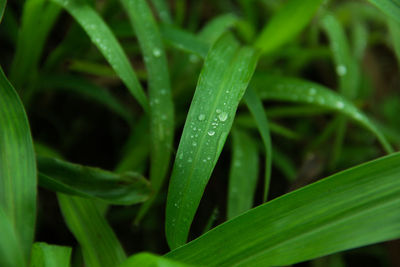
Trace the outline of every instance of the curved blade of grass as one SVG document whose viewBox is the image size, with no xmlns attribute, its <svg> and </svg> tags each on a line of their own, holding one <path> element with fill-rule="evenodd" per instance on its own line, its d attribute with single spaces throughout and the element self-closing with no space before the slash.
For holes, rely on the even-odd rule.
<svg viewBox="0 0 400 267">
<path fill-rule="evenodd" d="M 244 94 L 244 99 L 251 113 L 255 120 L 261 136 L 264 144 L 266 157 L 265 168 L 264 190 L 263 199 L 264 202 L 267 201 L 271 176 L 272 162 L 272 147 L 269 128 L 268 120 L 264 109 L 262 103 L 260 99 L 252 87 L 249 87 L 246 91 L 245 96 Z"/>
<path fill-rule="evenodd" d="M 397 0 L 367 0 L 370 2 L 380 9 L 381 11 L 393 19 L 400 23 L 400 2 Z"/>
<path fill-rule="evenodd" d="M 7 0 L 0 0 L 0 22 L 1 24 L 2 20 L 7 3 Z"/>
<path fill-rule="evenodd" d="M 206 24 L 201 31 L 197 35 L 200 40 L 202 40 L 206 42 L 211 45 L 224 33 L 231 27 L 233 27 L 238 21 L 238 17 L 233 14 L 224 14 L 219 16 L 218 16 Z"/>
<path fill-rule="evenodd" d="M 27 261 L 24 257 L 19 240 L 18 235 L 11 219 L 7 215 L 4 210 L 2 206 L 0 206 L 0 233 L 1 231 L 0 240 L 0 266 L 20 267 L 27 266 Z"/>
<path fill-rule="evenodd" d="M 70 247 L 61 246 L 55 245 L 51 245 L 42 242 L 38 242 L 33 244 L 32 250 L 32 254 L 31 258 L 30 267 L 52 267 L 56 266 L 61 267 L 70 267 L 70 261 L 72 250 Z"/>
<path fill-rule="evenodd" d="M 69 75 L 62 75 L 52 74 L 48 75 L 41 76 L 39 86 L 41 90 L 51 90 L 55 91 L 59 90 L 63 91 L 72 92 L 76 94 L 84 97 L 94 101 L 106 107 L 111 111 L 125 119 L 130 125 L 133 120 L 130 110 L 121 104 L 117 98 L 115 97 L 106 89 L 96 85 L 85 79 L 77 76 Z"/>
<path fill-rule="evenodd" d="M 52 0 L 60 5 L 68 11 L 82 27 L 86 32 L 92 41 L 97 47 L 127 87 L 131 93 L 145 110 L 148 111 L 148 105 L 147 98 L 142 88 L 130 63 L 127 56 L 108 26 L 92 7 L 83 0 Z"/>
<path fill-rule="evenodd" d="M 358 166 L 339 173 L 290 193 L 255 208 L 246 213 L 215 228 L 199 238 L 167 254 L 169 258 L 187 263 L 208 266 L 281 266 L 288 265 L 340 251 L 400 237 L 400 213 L 396 212 L 400 207 L 400 152 Z"/>
<path fill-rule="evenodd" d="M 323 1 L 324 0 L 288 0 L 286 3 L 270 20 L 265 26 L 257 39 L 255 43 L 255 47 L 259 48 L 263 54 L 271 52 L 280 46 L 294 38 L 298 34 L 300 33 L 311 20 L 316 11 Z"/>
<path fill-rule="evenodd" d="M 131 256 L 118 267 L 134 267 L 138 266 L 143 267 L 185 267 L 194 266 L 192 265 L 188 265 L 181 263 L 180 262 L 171 260 L 164 257 L 153 254 L 151 253 L 143 252 Z"/>
<path fill-rule="evenodd" d="M 245 131 L 233 130 L 232 133 L 233 142 L 232 153 L 232 159 L 230 167 L 228 191 L 227 212 L 227 216 L 228 220 L 233 218 L 252 208 L 258 177 L 259 159 L 257 146 L 251 137 Z"/>
<path fill-rule="evenodd" d="M 34 234 L 36 214 L 36 205 L 37 183 L 35 158 L 32 140 L 27 117 L 23 106 L 16 92 L 7 79 L 3 71 L 0 66 L 0 206 L 15 230 L 22 252 L 23 258 L 27 261 L 29 256 Z"/>
<path fill-rule="evenodd" d="M 165 0 L 151 0 L 151 2 L 157 12 L 158 15 L 161 21 L 166 24 L 171 24 L 173 23 L 169 9 L 169 8 Z"/>
<path fill-rule="evenodd" d="M 191 224 L 207 183 L 224 145 L 226 138 L 229 133 L 239 102 L 242 97 L 255 69 L 258 57 L 254 50 L 248 47 L 241 48 L 231 35 L 227 34 L 220 38 L 211 49 L 206 58 L 188 114 L 178 149 L 169 187 L 166 212 L 166 236 L 170 247 L 175 248 L 185 243 L 188 235 Z"/>
<path fill-rule="evenodd" d="M 95 202 L 91 200 L 78 197 L 73 197 L 58 193 L 57 196 L 64 219 L 69 229 L 78 241 L 82 248 L 83 257 L 85 262 L 85 266 L 92 267 L 102 266 L 107 267 L 112 266 L 116 266 L 124 261 L 126 257 L 122 247 L 110 226 L 105 219 L 100 213 L 96 206 Z"/>
<path fill-rule="evenodd" d="M 161 25 L 161 31 L 163 38 L 167 40 L 170 44 L 184 51 L 194 53 L 204 58 L 206 56 L 209 49 L 209 45 L 201 40 L 195 35 L 189 32 L 167 25 Z"/>
<path fill-rule="evenodd" d="M 113 204 L 126 205 L 130 205 L 146 201 L 151 193 L 150 185 L 145 178 L 137 174 L 130 172 L 121 174 L 117 174 L 97 168 L 89 167 L 76 164 L 53 158 L 38 156 L 37 160 L 39 175 L 39 185 L 53 191 L 85 197 L 99 199 Z"/>
<path fill-rule="evenodd" d="M 391 153 L 393 150 L 382 133 L 380 131 L 367 117 L 349 101 L 340 95 L 329 89 L 321 85 L 296 78 L 264 75 L 260 80 L 254 82 L 254 87 L 258 89 L 259 94 L 262 99 L 269 99 L 283 101 L 288 101 L 298 103 L 306 103 L 316 105 L 334 110 L 351 118 L 375 134 L 385 151 Z"/>
<path fill-rule="evenodd" d="M 154 192 L 150 199 L 141 208 L 136 219 L 136 222 L 140 221 L 150 207 L 162 186 L 166 177 L 171 156 L 174 130 L 174 109 L 172 99 L 169 75 L 168 71 L 167 60 L 160 33 L 157 26 L 150 9 L 145 1 L 139 0 L 122 0 L 123 5 L 127 11 L 142 50 L 148 75 L 148 80 L 150 107 L 150 138 L 151 142 L 150 163 L 150 179 Z"/>
</svg>

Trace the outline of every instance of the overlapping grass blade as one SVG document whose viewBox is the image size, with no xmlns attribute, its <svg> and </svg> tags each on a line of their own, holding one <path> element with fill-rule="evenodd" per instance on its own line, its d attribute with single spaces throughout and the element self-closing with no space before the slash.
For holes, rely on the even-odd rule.
<svg viewBox="0 0 400 267">
<path fill-rule="evenodd" d="M 68 227 L 78 241 L 82 248 L 83 258 L 84 256 L 85 266 L 91 267 L 102 266 L 107 267 L 112 266 L 116 266 L 124 261 L 126 257 L 122 247 L 110 226 L 104 217 L 100 213 L 96 206 L 95 202 L 91 200 L 78 197 L 69 196 L 59 193 L 57 194 L 61 210 L 65 221 Z"/>
<path fill-rule="evenodd" d="M 45 75 L 41 76 L 40 89 L 44 91 L 64 91 L 73 93 L 94 101 L 106 107 L 111 111 L 125 119 L 130 125 L 133 120 L 130 110 L 120 103 L 120 101 L 105 89 L 92 83 L 85 79 L 78 76 L 68 75 L 67 74 L 63 75 L 51 74 L 53 75 Z"/>
<path fill-rule="evenodd" d="M 232 133 L 233 144 L 232 149 L 232 158 L 229 176 L 227 211 L 227 216 L 228 220 L 233 218 L 252 208 L 253 206 L 254 196 L 258 178 L 259 160 L 258 149 L 254 139 L 245 132 L 240 130 L 234 129 Z"/>
<path fill-rule="evenodd" d="M 1 24 L 2 20 L 6 6 L 7 2 L 7 0 L 0 0 L 0 22 Z"/>
<path fill-rule="evenodd" d="M 118 267 L 134 267 L 138 266 L 145 267 L 188 267 L 193 265 L 188 265 L 181 263 L 180 262 L 171 260 L 164 257 L 149 253 L 145 252 L 141 253 L 135 254 L 131 256 Z"/>
<path fill-rule="evenodd" d="M 263 141 L 265 149 L 266 160 L 265 165 L 265 170 L 264 189 L 263 200 L 266 201 L 268 196 L 272 165 L 272 147 L 269 129 L 269 125 L 267 117 L 264 109 L 262 103 L 257 94 L 251 86 L 246 91 L 245 96 L 244 94 L 244 99 L 251 113 L 255 120 Z"/>
<path fill-rule="evenodd" d="M 163 23 L 168 24 L 172 24 L 173 21 L 172 20 L 170 13 L 169 8 L 165 0 L 151 0 L 152 3 L 155 8 L 160 19 Z"/>
<path fill-rule="evenodd" d="M 254 45 L 264 53 L 269 53 L 293 38 L 310 22 L 315 12 L 321 4 L 323 0 L 290 0 L 277 12 L 276 12 L 270 20 L 264 27 Z"/>
<path fill-rule="evenodd" d="M 19 267 L 27 266 L 27 259 L 24 257 L 22 249 L 20 244 L 18 235 L 12 221 L 5 212 L 2 206 L 0 206 L 0 233 L 1 231 L 0 240 L 0 266 Z"/>
<path fill-rule="evenodd" d="M 122 0 L 123 5 L 127 11 L 132 25 L 136 33 L 143 54 L 148 75 L 148 81 L 150 108 L 150 133 L 151 137 L 150 170 L 150 179 L 154 191 L 151 199 L 144 204 L 138 214 L 137 221 L 141 219 L 148 210 L 164 182 L 168 169 L 171 156 L 172 146 L 174 131 L 174 111 L 171 93 L 171 89 L 166 56 L 161 37 L 157 26 L 150 9 L 145 1 L 139 0 Z"/>
<path fill-rule="evenodd" d="M 70 247 L 61 246 L 55 245 L 51 245 L 42 242 L 38 242 L 33 244 L 30 265 L 30 267 L 52 267 L 56 266 L 61 267 L 70 267 L 70 261 L 72 250 Z"/>
<path fill-rule="evenodd" d="M 370 2 L 380 9 L 382 12 L 389 16 L 393 19 L 400 23 L 400 4 L 398 0 L 367 0 Z"/>
<path fill-rule="evenodd" d="M 395 153 L 339 173 L 286 195 L 253 209 L 246 213 L 215 228 L 199 238 L 167 254 L 169 258 L 187 263 L 208 266 L 279 266 L 288 265 L 340 251 L 400 237 L 400 214 L 392 211 L 400 209 L 400 153 Z"/>
<path fill-rule="evenodd" d="M 400 22 L 390 18 L 391 19 L 387 19 L 387 22 L 389 30 L 390 35 L 392 40 L 393 48 L 397 58 L 398 64 L 400 64 Z"/>
<path fill-rule="evenodd" d="M 89 167 L 75 164 L 54 158 L 38 156 L 37 160 L 39 175 L 39 182 L 41 186 L 53 191 L 79 196 L 99 199 L 112 204 L 130 205 L 142 202 L 148 199 L 152 191 L 147 180 L 137 173 L 129 172 L 121 174 L 117 174 L 97 168 Z"/>
<path fill-rule="evenodd" d="M 68 11 L 82 27 L 86 32 L 92 41 L 97 47 L 127 87 L 132 94 L 143 108 L 147 111 L 148 109 L 148 103 L 147 98 L 127 57 L 124 51 L 107 25 L 91 6 L 83 0 L 52 0 L 60 5 Z"/>
<path fill-rule="evenodd" d="M 206 24 L 198 34 L 198 38 L 203 41 L 206 42 L 211 45 L 224 33 L 231 27 L 233 27 L 238 21 L 238 17 L 233 14 L 224 14 L 215 18 Z"/>
<path fill-rule="evenodd" d="M 59 15 L 61 10 L 59 6 L 49 1 L 43 0 L 29 0 L 24 3 L 21 26 L 19 30 L 16 50 L 12 64 L 10 74 L 10 79 L 18 90 L 22 90 L 24 86 L 24 97 L 30 97 L 31 92 L 26 92 L 26 90 L 33 90 L 32 80 L 37 73 L 39 61 L 48 35 Z M 30 82 L 30 84 L 25 83 Z"/>
<path fill-rule="evenodd" d="M 28 261 L 35 228 L 37 183 L 35 158 L 32 140 L 27 117 L 23 106 L 16 92 L 7 79 L 3 71 L 0 66 L 0 172 L 0 206 L 4 213 L 3 217 L 7 217 L 17 235 L 18 243 L 21 247 L 23 258 L 22 260 Z"/>
<path fill-rule="evenodd" d="M 267 99 L 283 101 L 288 101 L 298 103 L 306 103 L 316 105 L 336 111 L 347 116 L 356 121 L 375 134 L 385 150 L 389 153 L 393 151 L 390 145 L 384 136 L 376 126 L 356 107 L 349 101 L 333 91 L 321 85 L 311 82 L 295 78 L 270 75 L 262 75 L 254 79 L 253 86 L 259 91 L 259 96 L 263 99 Z"/>
<path fill-rule="evenodd" d="M 166 213 L 166 232 L 167 240 L 171 248 L 175 248 L 185 243 L 189 232 L 190 226 L 202 196 L 203 192 L 224 145 L 226 138 L 229 133 L 238 105 L 253 74 L 257 61 L 257 55 L 254 50 L 248 47 L 241 48 L 231 35 L 227 34 L 221 37 L 212 48 L 206 58 L 188 114 L 178 149 L 169 188 Z"/>
</svg>

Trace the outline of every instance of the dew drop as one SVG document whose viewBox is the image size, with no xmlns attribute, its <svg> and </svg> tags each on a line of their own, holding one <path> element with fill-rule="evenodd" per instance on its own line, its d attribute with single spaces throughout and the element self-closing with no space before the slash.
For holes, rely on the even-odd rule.
<svg viewBox="0 0 400 267">
<path fill-rule="evenodd" d="M 161 50 L 157 48 L 153 49 L 153 54 L 156 58 L 157 57 L 161 56 Z"/>
<path fill-rule="evenodd" d="M 205 119 L 205 115 L 204 114 L 200 114 L 198 117 L 199 122 L 200 121 L 203 121 Z"/>
<path fill-rule="evenodd" d="M 197 143 L 195 142 L 192 143 L 193 146 L 197 146 Z"/>
<path fill-rule="evenodd" d="M 316 89 L 314 88 L 310 88 L 309 91 L 309 95 L 315 95 L 316 93 Z"/>
<path fill-rule="evenodd" d="M 228 113 L 224 112 L 222 112 L 222 113 L 218 115 L 219 120 L 222 122 L 226 121 L 228 117 Z"/>
<path fill-rule="evenodd" d="M 221 113 L 221 109 L 216 109 L 216 113 L 218 114 Z"/>
<path fill-rule="evenodd" d="M 188 161 L 190 163 L 193 161 L 192 158 L 189 158 Z"/>
<path fill-rule="evenodd" d="M 344 107 L 344 103 L 340 101 L 339 100 L 336 104 L 336 107 L 340 109 L 342 109 Z"/>
<path fill-rule="evenodd" d="M 346 66 L 342 65 L 338 65 L 336 69 L 336 71 L 339 76 L 343 76 L 346 75 L 347 71 L 347 70 Z"/>
<path fill-rule="evenodd" d="M 213 136 L 215 133 L 215 131 L 211 130 L 209 132 L 208 130 L 208 135 L 211 136 Z"/>
</svg>

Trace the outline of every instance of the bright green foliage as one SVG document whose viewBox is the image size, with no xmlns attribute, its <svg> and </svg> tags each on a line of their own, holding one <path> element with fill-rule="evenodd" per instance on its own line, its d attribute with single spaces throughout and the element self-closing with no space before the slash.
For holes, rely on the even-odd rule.
<svg viewBox="0 0 400 267">
<path fill-rule="evenodd" d="M 121 245 L 118 240 L 113 231 L 105 219 L 100 213 L 94 201 L 77 197 L 69 196 L 62 194 L 58 194 L 58 198 L 61 210 L 65 221 L 68 227 L 78 241 L 81 246 L 84 260 L 85 266 L 92 267 L 102 266 L 106 267 L 111 266 L 115 266 L 124 261 L 126 257 Z"/>
<path fill-rule="evenodd" d="M 231 35 L 224 35 L 215 44 L 205 59 L 204 66 L 198 82 L 197 88 L 190 107 L 178 149 L 170 182 L 167 202 L 166 217 L 166 234 L 168 242 L 171 248 L 175 248 L 185 243 L 189 232 L 190 226 L 202 196 L 205 187 L 217 162 L 232 124 L 238 104 L 243 95 L 255 68 L 257 60 L 257 55 L 253 49 L 247 47 L 241 48 Z"/>
<path fill-rule="evenodd" d="M 0 200 L 1 216 L 5 221 L 1 223 L 2 229 L 8 229 L 13 228 L 14 230 L 7 234 L 13 236 L 10 240 L 12 245 L 13 239 L 17 239 L 17 244 L 22 248 L 19 252 L 12 251 L 12 255 L 19 254 L 23 254 L 21 262 L 27 262 L 30 252 L 33 240 L 36 214 L 36 201 L 37 187 L 36 170 L 34 150 L 27 117 L 23 106 L 16 92 L 12 86 L 8 81 L 3 71 L 0 66 L 0 125 L 1 129 L 0 136 Z M 4 243 L 0 248 L 10 249 Z M 4 253 L 0 250 L 0 256 Z M 15 246 L 10 246 L 15 249 Z"/>
<path fill-rule="evenodd" d="M 182 247 L 167 254 L 169 258 L 192 264 L 207 266 L 278 266 L 287 265 L 339 251 L 377 242 L 400 237 L 400 214 L 394 211 L 400 208 L 400 182 L 398 178 L 400 171 L 400 154 L 396 153 L 339 173 L 255 208 L 244 214 L 219 226 L 197 239 Z"/>
<path fill-rule="evenodd" d="M 228 189 L 227 212 L 227 218 L 231 219 L 250 209 L 253 205 L 254 196 L 257 183 L 259 160 L 258 149 L 255 143 L 250 136 L 248 136 L 245 132 L 238 130 L 234 130 L 232 135 L 233 139 L 232 156 Z"/>
<path fill-rule="evenodd" d="M 121 267 L 134 267 L 138 266 L 145 267 L 188 267 L 193 265 L 187 265 L 176 261 L 170 260 L 161 256 L 156 255 L 149 253 L 144 253 L 146 252 L 142 253 L 136 254 L 130 257 L 120 265 L 118 266 Z"/>
<path fill-rule="evenodd" d="M 131 65 L 124 51 L 107 25 L 91 6 L 84 0 L 52 0 L 67 10 L 77 21 L 90 37 L 91 41 L 95 44 L 130 91 L 144 109 L 148 111 L 148 104 L 147 99 Z"/>
<path fill-rule="evenodd" d="M 62 267 L 70 267 L 70 260 L 72 249 L 68 247 L 59 246 L 55 245 L 50 245 L 45 243 L 39 242 L 34 244 L 32 248 L 32 253 L 31 258 L 30 267 L 51 267 L 55 266 Z"/>
</svg>

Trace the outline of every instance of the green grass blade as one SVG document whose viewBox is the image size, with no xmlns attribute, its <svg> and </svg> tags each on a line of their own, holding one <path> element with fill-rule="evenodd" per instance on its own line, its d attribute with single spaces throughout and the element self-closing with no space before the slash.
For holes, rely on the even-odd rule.
<svg viewBox="0 0 400 267">
<path fill-rule="evenodd" d="M 400 213 L 394 212 L 400 208 L 400 154 L 396 153 L 358 166 L 354 168 L 338 173 L 320 181 L 285 195 L 251 210 L 244 214 L 217 227 L 190 243 L 167 254 L 169 258 L 187 263 L 208 266 L 281 266 L 288 265 L 340 251 L 400 237 Z"/>
<path fill-rule="evenodd" d="M 127 56 L 115 37 L 107 25 L 91 6 L 83 0 L 52 0 L 67 10 L 84 29 L 92 41 L 110 64 L 111 66 L 124 83 L 131 93 L 145 110 L 148 111 L 148 105 L 147 98 L 139 82 Z"/>
<path fill-rule="evenodd" d="M 78 197 L 67 196 L 59 193 L 58 198 L 61 210 L 65 221 L 68 227 L 75 237 L 81 246 L 85 263 L 85 266 L 91 267 L 104 266 L 104 267 L 115 266 L 123 262 L 126 257 L 122 247 L 110 226 L 105 219 L 100 213 L 96 206 L 95 202 L 91 200 Z"/>
<path fill-rule="evenodd" d="M 33 244 L 32 250 L 32 254 L 31 258 L 30 267 L 55 267 L 53 266 L 62 267 L 70 267 L 70 261 L 72 250 L 70 247 L 59 246 L 55 245 L 50 245 L 42 242 L 38 242 Z"/>
<path fill-rule="evenodd" d="M 2 206 L 0 206 L 0 233 L 1 231 L 0 240 L 0 266 L 19 267 L 27 266 L 27 259 L 24 258 L 22 249 L 19 241 L 18 236 L 12 221 L 7 215 L 4 210 Z"/>
<path fill-rule="evenodd" d="M 151 2 L 153 5 L 161 21 L 166 24 L 171 24 L 173 23 L 169 9 L 168 5 L 166 0 L 151 0 Z"/>
<path fill-rule="evenodd" d="M 259 94 L 262 99 L 267 99 L 283 101 L 288 101 L 298 103 L 306 103 L 315 105 L 334 110 L 349 117 L 362 125 L 373 133 L 374 133 L 385 150 L 389 153 L 393 151 L 390 145 L 384 136 L 380 131 L 361 111 L 345 98 L 331 90 L 321 85 L 311 82 L 291 77 L 269 76 L 267 75 L 259 80 L 254 82 L 254 87 L 258 88 Z"/>
<path fill-rule="evenodd" d="M 0 0 L 0 22 L 1 24 L 2 20 L 7 3 L 7 0 Z"/>
<path fill-rule="evenodd" d="M 254 50 L 247 47 L 241 48 L 231 35 L 224 35 L 211 49 L 206 58 L 188 114 L 178 149 L 169 187 L 166 212 L 166 236 L 170 247 L 175 248 L 185 243 L 188 235 L 191 224 L 207 183 L 224 145 L 226 138 L 229 133 L 238 105 L 253 74 L 258 58 Z"/>
<path fill-rule="evenodd" d="M 130 110 L 120 103 L 120 101 L 115 97 L 105 88 L 103 88 L 83 78 L 82 77 L 64 74 L 65 75 L 50 74 L 52 75 L 42 75 L 40 80 L 39 86 L 42 91 L 63 91 L 70 92 L 88 99 L 98 103 L 106 107 L 111 111 L 125 119 L 130 125 L 133 120 Z"/>
<path fill-rule="evenodd" d="M 207 54 L 209 49 L 209 45 L 201 40 L 199 37 L 189 32 L 167 25 L 162 25 L 161 30 L 162 35 L 164 39 L 168 41 L 173 46 L 184 51 L 194 53 L 204 58 Z"/>
<path fill-rule="evenodd" d="M 109 203 L 123 205 L 130 205 L 146 201 L 151 193 L 150 185 L 146 179 L 135 173 L 129 172 L 121 174 L 117 174 L 97 168 L 89 167 L 76 164 L 53 158 L 38 156 L 37 160 L 39 175 L 39 185 L 53 191 L 79 196 L 99 199 Z"/>
<path fill-rule="evenodd" d="M 400 2 L 397 0 L 367 0 L 370 2 L 380 9 L 381 11 L 393 19 L 400 23 Z"/>
<path fill-rule="evenodd" d="M 227 211 L 227 216 L 228 220 L 233 218 L 252 208 L 258 178 L 259 160 L 257 145 L 253 139 L 245 131 L 233 130 L 232 133 L 233 142 L 232 153 L 232 158 L 229 177 Z"/>
<path fill-rule="evenodd" d="M 137 218 L 137 222 L 143 217 L 151 205 L 163 184 L 168 170 L 172 150 L 174 122 L 174 111 L 166 54 L 162 43 L 162 39 L 157 26 L 150 9 L 145 1 L 139 0 L 122 0 L 123 5 L 127 11 L 142 50 L 148 75 L 148 82 L 150 106 L 150 138 L 151 142 L 150 165 L 150 179 L 154 191 L 152 197 L 142 206 Z"/>
<path fill-rule="evenodd" d="M 255 46 L 261 50 L 263 54 L 271 52 L 280 46 L 294 38 L 298 34 L 302 31 L 311 20 L 323 0 L 289 0 L 279 11 L 275 13 L 268 23 L 265 26 L 256 41 Z"/>
<path fill-rule="evenodd" d="M 188 265 L 175 261 L 168 259 L 164 257 L 149 253 L 145 252 L 141 253 L 140 253 L 133 255 L 120 265 L 118 266 L 121 267 L 134 267 L 138 266 L 143 267 L 185 267 L 194 266 L 192 265 Z"/>
<path fill-rule="evenodd" d="M 387 19 L 387 23 L 392 41 L 394 51 L 397 58 L 398 64 L 400 64 L 400 22 L 392 19 L 390 18 L 391 19 Z"/>
<path fill-rule="evenodd" d="M 9 219 L 18 236 L 18 241 L 22 249 L 22 254 L 25 260 L 28 260 L 33 240 L 36 216 L 36 205 L 37 183 L 35 157 L 31 135 L 28 120 L 23 106 L 16 92 L 7 79 L 3 71 L 0 66 L 0 206 L 5 214 Z"/>
<path fill-rule="evenodd" d="M 267 117 L 261 101 L 257 94 L 252 87 L 249 87 L 244 95 L 244 99 L 251 113 L 255 120 L 264 144 L 266 157 L 265 168 L 264 189 L 263 200 L 267 201 L 271 176 L 272 162 L 272 147 L 269 128 L 269 125 Z"/>
<path fill-rule="evenodd" d="M 206 42 L 211 45 L 224 33 L 231 27 L 233 27 L 238 21 L 238 17 L 233 14 L 224 14 L 215 18 L 206 24 L 203 29 L 199 32 L 197 36 L 202 40 Z"/>
</svg>

